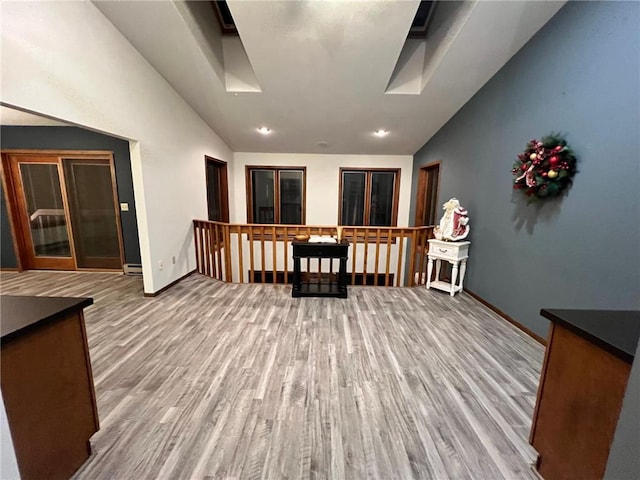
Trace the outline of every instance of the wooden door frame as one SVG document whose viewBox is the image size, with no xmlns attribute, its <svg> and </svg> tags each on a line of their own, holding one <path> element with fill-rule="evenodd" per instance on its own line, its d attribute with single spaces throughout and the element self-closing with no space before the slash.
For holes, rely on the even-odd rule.
<svg viewBox="0 0 640 480">
<path fill-rule="evenodd" d="M 124 266 L 125 261 L 124 254 L 124 246 L 115 172 L 115 164 L 112 151 L 98 150 L 44 150 L 22 149 L 2 149 L 1 154 L 1 172 L 4 191 L 15 254 L 19 272 L 30 268 L 28 257 L 28 250 L 33 248 L 21 228 L 20 213 L 18 206 L 18 195 L 16 183 L 12 170 L 10 155 L 26 156 L 53 157 L 62 169 L 61 180 L 61 191 L 64 198 L 65 210 L 69 218 L 69 223 L 67 227 L 74 264 L 76 271 L 107 271 L 112 272 L 117 269 L 102 269 L 77 267 L 77 262 L 73 234 L 73 228 L 67 204 L 68 202 L 63 163 L 63 159 L 81 159 L 108 160 L 111 174 L 113 199 L 119 247 L 121 270 Z"/>
<path fill-rule="evenodd" d="M 416 205 L 416 212 L 414 222 L 414 226 L 422 226 L 422 219 L 424 218 L 426 194 L 426 184 L 428 176 L 428 170 L 438 167 L 438 179 L 437 183 L 435 196 L 437 200 L 440 189 L 441 167 L 442 161 L 436 161 L 430 163 L 424 164 L 419 167 L 418 174 L 418 181 Z"/>
<path fill-rule="evenodd" d="M 206 155 L 205 156 L 205 175 L 207 199 L 207 218 L 210 219 L 209 204 L 209 180 L 207 170 L 208 165 L 211 164 L 221 168 L 220 184 L 221 214 L 221 221 L 229 224 L 229 204 L 228 181 L 228 163 Z"/>
<path fill-rule="evenodd" d="M 7 213 L 10 227 L 13 246 L 17 264 L 17 268 L 19 272 L 24 272 L 26 263 L 23 257 L 29 247 L 24 244 L 24 239 L 16 225 L 16 219 L 19 218 L 19 213 L 17 210 L 17 203 L 16 190 L 11 173 L 10 162 L 8 156 L 10 155 L 3 150 L 1 154 L 1 169 L 2 183 L 7 209 Z"/>
<path fill-rule="evenodd" d="M 42 263 L 37 269 L 66 270 L 77 270 L 74 241 L 71 226 L 71 219 L 68 201 L 68 195 L 64 178 L 64 172 L 60 157 L 49 155 L 15 155 L 9 154 L 9 173 L 13 179 L 15 207 L 15 211 L 18 215 L 16 223 L 18 227 L 18 233 L 23 239 L 23 244 L 26 248 L 21 252 L 23 261 L 26 268 L 35 268 L 35 261 Z M 26 191 L 22 182 L 20 168 L 20 164 L 36 164 L 55 165 L 57 173 L 65 218 L 65 227 L 68 239 L 70 253 L 69 257 L 41 256 L 39 259 L 34 249 L 35 245 L 30 223 L 26 218 L 28 218 L 28 207 Z"/>
</svg>

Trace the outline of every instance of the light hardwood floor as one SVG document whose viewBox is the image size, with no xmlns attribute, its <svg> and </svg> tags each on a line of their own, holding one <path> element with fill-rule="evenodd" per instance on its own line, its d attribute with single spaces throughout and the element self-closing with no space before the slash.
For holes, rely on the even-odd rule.
<svg viewBox="0 0 640 480">
<path fill-rule="evenodd" d="M 350 287 L 348 299 L 292 299 L 289 286 L 225 284 L 194 274 L 156 298 L 142 298 L 141 278 L 99 273 L 3 272 L 0 276 L 0 291 L 4 294 L 93 297 L 96 303 L 85 311 L 101 427 L 92 440 L 94 454 L 74 477 L 78 479 L 358 479 L 362 478 L 505 479 L 536 478 L 530 467 L 536 455 L 527 442 L 544 348 L 465 294 L 454 296 L 422 288 Z"/>
</svg>

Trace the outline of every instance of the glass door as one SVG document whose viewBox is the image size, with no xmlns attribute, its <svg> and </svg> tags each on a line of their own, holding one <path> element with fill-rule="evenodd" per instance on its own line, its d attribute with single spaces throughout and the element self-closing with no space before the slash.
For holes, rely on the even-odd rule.
<svg viewBox="0 0 640 480">
<path fill-rule="evenodd" d="M 73 159 L 63 159 L 64 171 L 76 258 L 77 268 L 114 269 L 121 269 L 122 265 L 118 224 L 119 218 L 117 212 L 114 192 L 111 165 L 109 160 L 75 158 Z"/>
<path fill-rule="evenodd" d="M 7 154 L 9 175 L 8 188 L 15 207 L 11 207 L 20 261 L 24 269 L 74 270 L 79 269 L 123 269 L 121 228 L 112 159 L 108 152 L 92 155 L 68 155 L 44 152 L 39 155 L 35 153 Z"/>
<path fill-rule="evenodd" d="M 75 270 L 72 240 L 70 235 L 68 210 L 61 180 L 61 165 L 55 158 L 18 157 L 13 159 L 12 166 L 14 179 L 17 179 L 17 207 L 21 217 L 19 220 L 26 245 L 23 257 L 26 261 L 25 268 Z"/>
</svg>

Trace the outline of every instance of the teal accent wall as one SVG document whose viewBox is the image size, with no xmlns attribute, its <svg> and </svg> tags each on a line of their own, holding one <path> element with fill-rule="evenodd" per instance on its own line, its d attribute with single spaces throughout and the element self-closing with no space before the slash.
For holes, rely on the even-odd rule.
<svg viewBox="0 0 640 480">
<path fill-rule="evenodd" d="M 640 4 L 636 2 L 568 2 L 445 126 L 414 155 L 413 199 L 416 195 L 419 166 L 441 160 L 440 204 L 455 195 L 469 211 L 472 241 L 465 286 L 541 336 L 546 336 L 548 324 L 539 314 L 540 308 L 640 309 Z M 513 192 L 511 166 L 530 138 L 538 138 L 555 130 L 563 133 L 579 158 L 574 184 L 565 197 L 529 205 L 522 191 Z M 409 217 L 414 218 L 415 204 Z"/>
</svg>

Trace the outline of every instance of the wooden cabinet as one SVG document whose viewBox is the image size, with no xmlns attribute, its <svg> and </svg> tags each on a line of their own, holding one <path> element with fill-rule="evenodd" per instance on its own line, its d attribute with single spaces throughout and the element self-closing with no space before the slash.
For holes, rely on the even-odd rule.
<svg viewBox="0 0 640 480">
<path fill-rule="evenodd" d="M 621 408 L 633 358 L 640 334 L 640 312 L 627 312 L 564 310 L 543 310 L 541 314 L 552 321 L 542 371 L 530 437 L 530 442 L 539 454 L 537 469 L 546 480 L 601 479 L 604 474 L 609 453 Z"/>
<path fill-rule="evenodd" d="M 1 388 L 20 473 L 22 480 L 46 480 L 69 479 L 91 454 L 89 439 L 99 428 L 93 381 L 82 308 L 92 304 L 92 299 L 77 298 L 15 297 L 2 296 Z"/>
</svg>

